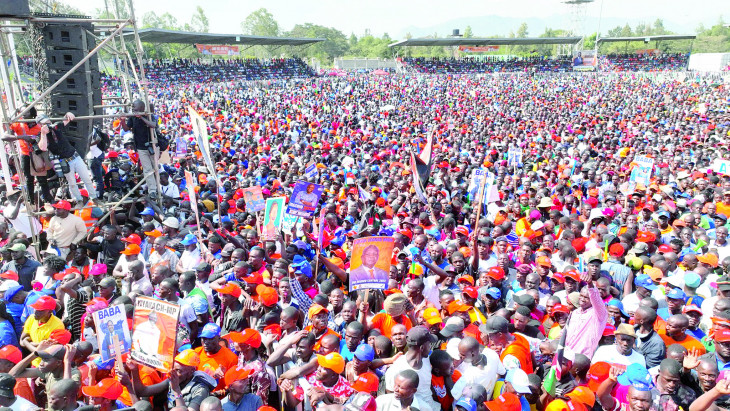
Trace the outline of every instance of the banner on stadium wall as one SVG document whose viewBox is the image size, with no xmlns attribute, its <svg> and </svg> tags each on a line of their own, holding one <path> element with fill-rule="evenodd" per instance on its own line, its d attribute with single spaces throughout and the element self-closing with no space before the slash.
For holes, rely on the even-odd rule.
<svg viewBox="0 0 730 411">
<path fill-rule="evenodd" d="M 215 45 L 196 44 L 197 51 L 204 55 L 223 55 L 236 56 L 240 55 L 239 46 Z"/>
<path fill-rule="evenodd" d="M 180 308 L 178 305 L 148 297 L 139 296 L 135 299 L 135 304 L 131 350 L 131 358 L 143 364 L 155 368 L 163 372 L 169 372 L 172 368 L 176 345 L 176 333 Z"/>
<path fill-rule="evenodd" d="M 583 50 L 579 51 L 575 51 L 573 54 L 573 71 L 591 71 L 595 70 L 597 63 L 597 59 L 594 50 Z"/>
<path fill-rule="evenodd" d="M 476 53 L 493 52 L 498 51 L 500 47 L 498 46 L 459 46 L 458 50 L 465 53 Z"/>
<path fill-rule="evenodd" d="M 719 174 L 730 175 L 730 161 L 726 160 L 719 159 L 715 159 L 712 164 L 711 168 L 714 172 Z"/>
<path fill-rule="evenodd" d="M 638 184 L 642 184 L 646 187 L 648 187 L 650 183 L 651 176 L 654 163 L 654 159 L 644 156 L 637 156 L 634 160 L 635 165 L 631 172 L 630 181 L 634 181 Z"/>
<path fill-rule="evenodd" d="M 635 51 L 637 52 L 635 53 L 641 55 L 646 54 L 650 54 L 657 55 L 657 56 L 661 54 L 661 50 L 657 49 L 643 49 Z"/>
</svg>

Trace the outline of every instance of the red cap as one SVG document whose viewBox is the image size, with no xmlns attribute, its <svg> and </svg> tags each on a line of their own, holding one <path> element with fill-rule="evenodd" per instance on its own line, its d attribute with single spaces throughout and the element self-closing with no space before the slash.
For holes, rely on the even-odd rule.
<svg viewBox="0 0 730 411">
<path fill-rule="evenodd" d="M 571 310 L 570 309 L 568 306 L 561 304 L 556 304 L 553 308 L 553 313 L 557 313 L 558 312 L 562 313 L 569 314 Z"/>
<path fill-rule="evenodd" d="M 34 303 L 29 306 L 36 310 L 56 310 L 56 300 L 49 296 L 40 296 Z"/>
<path fill-rule="evenodd" d="M 254 371 L 253 369 L 248 369 L 240 365 L 235 366 L 237 367 L 233 367 L 226 371 L 224 378 L 225 386 L 228 387 L 234 382 L 240 380 L 244 380 L 250 376 Z"/>
<path fill-rule="evenodd" d="M 277 303 L 279 298 L 277 291 L 273 287 L 269 287 L 260 283 L 256 288 L 257 298 L 258 302 L 268 307 L 272 306 Z"/>
<path fill-rule="evenodd" d="M 10 270 L 8 270 L 0 274 L 0 278 L 5 279 L 16 281 L 20 280 L 19 279 L 17 272 Z"/>
<path fill-rule="evenodd" d="M 658 252 L 665 253 L 674 252 L 673 248 L 670 246 L 666 244 L 663 244 L 659 246 L 657 250 Z"/>
<path fill-rule="evenodd" d="M 379 383 L 379 379 L 373 372 L 368 372 L 359 375 L 352 385 L 352 388 L 359 392 L 363 392 L 370 393 L 378 391 Z"/>
<path fill-rule="evenodd" d="M 504 279 L 505 275 L 505 274 L 504 270 L 500 267 L 494 266 L 496 267 L 492 267 L 487 271 L 487 275 L 491 278 L 495 280 L 500 280 Z"/>
<path fill-rule="evenodd" d="M 60 200 L 54 204 L 53 203 L 53 207 L 70 211 L 71 210 L 71 206 L 70 202 L 64 200 Z"/>
<path fill-rule="evenodd" d="M 498 396 L 495 400 L 485 402 L 484 404 L 489 411 L 517 411 L 521 410 L 521 406 L 519 398 L 514 394 L 509 392 L 505 392 Z"/>
<path fill-rule="evenodd" d="M 457 234 L 458 234 L 466 236 L 470 235 L 467 228 L 463 226 L 459 226 L 453 231 Z"/>
<path fill-rule="evenodd" d="M 569 270 L 563 273 L 563 274 L 566 279 L 570 278 L 571 279 L 577 282 L 580 282 L 581 280 L 580 276 L 577 271 L 573 270 Z"/>
<path fill-rule="evenodd" d="M 602 336 L 611 336 L 615 335 L 616 328 L 614 325 L 610 324 L 606 324 L 606 325 L 603 331 Z"/>
<path fill-rule="evenodd" d="M 550 277 L 558 282 L 562 284 L 565 283 L 565 277 L 563 273 L 552 273 Z"/>
<path fill-rule="evenodd" d="M 263 284 L 263 278 L 261 274 L 259 273 L 254 273 L 243 278 L 246 283 L 255 284 Z"/>
<path fill-rule="evenodd" d="M 600 361 L 591 365 L 587 374 L 588 380 L 588 387 L 594 392 L 596 392 L 600 384 L 608 378 L 609 372 L 612 366 L 606 362 Z"/>
<path fill-rule="evenodd" d="M 105 378 L 94 385 L 82 387 L 82 393 L 88 397 L 104 398 L 106 399 L 115 400 L 122 394 L 123 390 L 122 384 L 114 378 Z"/>
<path fill-rule="evenodd" d="M 140 246 L 142 241 L 139 235 L 135 234 L 130 234 L 130 235 L 121 239 L 121 241 L 135 244 L 139 246 L 139 244 Z"/>
<path fill-rule="evenodd" d="M 478 291 L 476 287 L 472 286 L 466 286 L 462 291 L 462 292 L 472 298 L 478 298 Z"/>
<path fill-rule="evenodd" d="M 729 342 L 730 340 L 730 329 L 720 329 L 715 331 L 714 336 L 714 340 L 717 342 Z"/>
<path fill-rule="evenodd" d="M 4 359 L 16 364 L 21 361 L 23 357 L 21 351 L 16 347 L 12 345 L 6 345 L 0 349 L 0 359 Z"/>
<path fill-rule="evenodd" d="M 50 333 L 49 338 L 55 340 L 59 344 L 64 345 L 68 344 L 71 340 L 72 336 L 68 330 L 64 329 L 55 329 Z"/>
<path fill-rule="evenodd" d="M 624 253 L 625 249 L 624 248 L 621 244 L 614 244 L 609 247 L 609 255 L 615 257 L 621 257 Z"/>
</svg>

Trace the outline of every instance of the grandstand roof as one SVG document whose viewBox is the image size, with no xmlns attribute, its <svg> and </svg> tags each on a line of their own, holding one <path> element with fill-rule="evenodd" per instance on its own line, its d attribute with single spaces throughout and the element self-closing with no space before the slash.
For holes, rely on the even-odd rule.
<svg viewBox="0 0 730 411">
<path fill-rule="evenodd" d="M 170 43 L 193 44 L 216 44 L 239 45 L 285 45 L 300 46 L 325 41 L 326 39 L 320 38 L 269 37 L 234 34 L 225 34 L 203 33 L 170 30 L 151 28 L 146 28 L 138 31 L 141 41 L 152 43 Z M 129 37 L 134 35 L 133 31 L 126 31 L 123 35 Z"/>
<path fill-rule="evenodd" d="M 638 41 L 663 41 L 686 40 L 694 40 L 696 37 L 696 35 L 656 35 L 654 36 L 648 36 L 626 37 L 612 37 L 598 38 L 597 42 L 615 42 Z"/>
<path fill-rule="evenodd" d="M 539 37 L 537 38 L 424 38 L 408 39 L 390 44 L 389 47 L 431 46 L 477 46 L 500 45 L 535 45 L 558 44 L 574 44 L 580 41 L 582 37 Z"/>
</svg>

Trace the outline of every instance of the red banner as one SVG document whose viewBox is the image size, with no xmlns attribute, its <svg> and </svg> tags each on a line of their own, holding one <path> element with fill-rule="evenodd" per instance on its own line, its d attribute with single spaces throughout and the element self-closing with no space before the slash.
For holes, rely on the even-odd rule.
<svg viewBox="0 0 730 411">
<path fill-rule="evenodd" d="M 650 54 L 657 55 L 657 56 L 661 54 L 661 50 L 657 49 L 640 49 L 642 50 L 638 50 L 637 49 L 636 54 L 644 55 L 642 54 Z"/>
<path fill-rule="evenodd" d="M 475 53 L 492 52 L 497 51 L 499 50 L 499 46 L 459 46 L 459 51 L 467 53 Z"/>
<path fill-rule="evenodd" d="M 217 45 L 213 45 L 195 44 L 196 47 L 199 53 L 206 55 L 238 55 L 240 54 L 238 46 Z"/>
</svg>

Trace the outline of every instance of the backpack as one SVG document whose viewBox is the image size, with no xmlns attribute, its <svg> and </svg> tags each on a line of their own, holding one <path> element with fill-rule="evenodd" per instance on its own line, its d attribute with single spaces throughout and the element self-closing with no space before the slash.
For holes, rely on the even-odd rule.
<svg viewBox="0 0 730 411">
<path fill-rule="evenodd" d="M 94 135 L 95 137 L 99 137 L 101 141 L 97 144 L 97 148 L 98 148 L 103 152 L 104 152 L 110 148 L 111 142 L 108 134 L 99 129 L 97 125 L 93 129 Z"/>
</svg>

